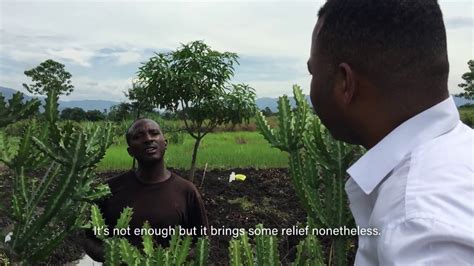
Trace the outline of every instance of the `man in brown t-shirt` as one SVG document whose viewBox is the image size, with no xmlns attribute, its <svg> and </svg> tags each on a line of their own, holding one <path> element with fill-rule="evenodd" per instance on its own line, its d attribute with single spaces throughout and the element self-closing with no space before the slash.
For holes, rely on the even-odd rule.
<svg viewBox="0 0 474 266">
<path fill-rule="evenodd" d="M 199 193 L 192 183 L 171 172 L 165 167 L 164 156 L 167 146 L 167 142 L 159 126 L 155 121 L 148 119 L 140 119 L 133 122 L 126 134 L 126 138 L 128 146 L 127 152 L 138 161 L 138 166 L 137 170 L 131 170 L 106 181 L 111 189 L 112 195 L 99 203 L 100 208 L 111 233 L 122 210 L 127 206 L 133 208 L 133 215 L 130 224 L 130 235 L 126 236 L 130 242 L 136 246 L 141 246 L 141 236 L 134 234 L 134 228 L 141 228 L 146 220 L 150 223 L 151 228 L 173 228 L 178 225 L 184 228 L 195 228 L 198 234 L 201 227 L 207 227 L 208 223 L 205 208 Z M 96 261 L 103 261 L 104 252 L 102 242 L 89 233 L 84 246 L 86 253 Z M 168 245 L 170 237 L 154 236 L 156 242 L 164 246 Z"/>
</svg>

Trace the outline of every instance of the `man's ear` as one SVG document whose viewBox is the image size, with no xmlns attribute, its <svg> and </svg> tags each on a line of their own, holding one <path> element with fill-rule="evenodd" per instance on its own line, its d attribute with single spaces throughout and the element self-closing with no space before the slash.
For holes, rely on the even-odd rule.
<svg viewBox="0 0 474 266">
<path fill-rule="evenodd" d="M 355 74 L 350 65 L 346 63 L 342 63 L 338 65 L 338 70 L 336 82 L 336 95 L 339 100 L 345 105 L 349 105 L 353 101 L 353 97 L 356 89 Z"/>
<path fill-rule="evenodd" d="M 165 149 L 167 147 L 168 143 L 168 139 L 165 138 Z"/>
</svg>

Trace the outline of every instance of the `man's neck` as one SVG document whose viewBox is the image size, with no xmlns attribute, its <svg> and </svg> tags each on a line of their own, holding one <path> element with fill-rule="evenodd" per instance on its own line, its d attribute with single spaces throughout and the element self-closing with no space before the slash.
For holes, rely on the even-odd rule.
<svg viewBox="0 0 474 266">
<path fill-rule="evenodd" d="M 385 113 L 381 112 L 380 113 L 374 112 L 372 113 L 370 121 L 370 125 L 368 125 L 364 128 L 371 129 L 373 130 L 366 132 L 365 136 L 367 136 L 363 143 L 363 145 L 366 149 L 370 149 L 374 146 L 396 128 L 408 120 L 432 107 L 437 104 L 445 100 L 450 96 L 447 92 L 446 95 L 438 99 L 433 99 L 424 103 L 418 103 L 418 105 L 412 104 L 413 107 L 403 110 L 403 106 L 395 107 L 392 110 Z M 380 109 L 383 107 L 375 108 L 376 109 Z"/>
<path fill-rule="evenodd" d="M 136 170 L 137 178 L 139 178 L 142 182 L 149 183 L 155 183 L 162 182 L 168 179 L 171 175 L 170 171 L 166 168 L 163 160 L 159 161 L 151 164 L 138 162 L 138 167 Z"/>
</svg>

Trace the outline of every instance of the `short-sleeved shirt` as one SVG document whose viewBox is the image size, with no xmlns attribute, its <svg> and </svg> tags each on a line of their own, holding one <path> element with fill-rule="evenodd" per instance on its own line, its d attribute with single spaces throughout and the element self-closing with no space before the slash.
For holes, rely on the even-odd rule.
<svg viewBox="0 0 474 266">
<path fill-rule="evenodd" d="M 100 202 L 99 206 L 104 216 L 106 223 L 109 227 L 111 233 L 120 214 L 125 207 L 129 207 L 133 208 L 133 215 L 129 225 L 131 233 L 127 238 L 130 242 L 136 246 L 140 246 L 142 241 L 141 235 L 135 235 L 133 231 L 136 228 L 142 228 L 145 221 L 149 222 L 151 228 L 163 229 L 164 228 L 173 228 L 178 225 L 185 228 L 191 228 L 196 227 L 198 234 L 201 227 L 208 227 L 208 222 L 206 212 L 200 193 L 192 183 L 171 172 L 171 177 L 162 182 L 150 184 L 144 183 L 137 178 L 134 171 L 129 171 L 108 180 L 107 181 L 113 195 Z M 164 238 L 160 236 L 153 237 L 159 245 L 167 246 L 171 236 Z"/>
</svg>

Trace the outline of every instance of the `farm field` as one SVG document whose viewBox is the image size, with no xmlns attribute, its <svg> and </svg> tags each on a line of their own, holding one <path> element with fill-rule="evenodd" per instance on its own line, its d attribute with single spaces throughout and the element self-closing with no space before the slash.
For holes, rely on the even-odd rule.
<svg viewBox="0 0 474 266">
<path fill-rule="evenodd" d="M 305 224 L 306 220 L 306 214 L 292 185 L 288 170 L 288 155 L 271 146 L 258 131 L 238 131 L 224 132 L 218 131 L 208 135 L 203 139 L 199 148 L 197 164 L 197 170 L 194 182 L 201 192 L 208 214 L 209 224 L 215 227 L 236 228 L 253 228 L 258 224 L 262 224 L 268 228 L 288 228 Z M 127 146 L 123 137 L 118 135 L 117 142 L 108 149 L 105 157 L 98 165 L 99 179 L 109 178 L 132 167 L 132 160 L 126 150 Z M 179 143 L 170 143 L 165 157 L 169 168 L 185 177 L 189 168 L 194 141 L 189 135 L 183 133 L 183 140 Z M 47 264 L 62 264 L 80 259 L 84 253 L 80 244 L 82 236 L 79 232 L 67 238 L 48 259 Z M 228 253 L 230 236 L 215 236 L 210 239 L 210 262 L 214 265 L 225 265 L 229 262 Z M 302 237 L 279 236 L 278 247 L 282 264 L 287 265 L 294 260 L 296 252 L 296 246 Z M 7 205 L 10 200 L 11 185 L 7 182 L 3 187 L 0 204 Z M 248 176 L 244 182 L 228 182 L 229 176 L 232 171 Z M 353 260 L 355 244 L 349 250 L 348 256 L 349 262 Z M 320 239 L 326 252 L 329 247 L 329 239 Z M 6 226 L 12 222 L 6 219 L 0 219 L 0 226 Z M 208 163 L 205 179 L 203 181 L 203 167 Z M 171 140 L 171 134 L 166 136 Z M 352 243 L 357 243 L 355 238 Z"/>
<path fill-rule="evenodd" d="M 197 157 L 197 169 L 204 169 L 206 162 L 208 165 L 207 169 L 255 168 L 257 169 L 278 168 L 283 168 L 288 166 L 288 155 L 275 148 L 271 147 L 270 145 L 259 132 L 238 131 L 240 132 L 222 132 L 210 133 L 202 140 Z M 108 149 L 105 157 L 98 166 L 98 171 L 123 170 L 130 169 L 132 165 L 132 159 L 128 154 L 126 150 L 127 146 L 123 137 L 121 137 L 116 144 L 112 146 Z M 165 157 L 167 166 L 179 169 L 189 169 L 194 143 L 194 139 L 185 133 L 183 143 L 179 144 L 170 142 Z"/>
<path fill-rule="evenodd" d="M 211 170 L 207 172 L 203 183 L 201 183 L 202 177 L 202 171 L 197 171 L 194 183 L 201 192 L 208 215 L 209 224 L 217 228 L 223 227 L 230 228 L 252 228 L 261 223 L 267 228 L 290 228 L 297 225 L 303 225 L 306 221 L 306 214 L 300 203 L 292 184 L 287 168 L 260 169 L 236 169 L 225 170 Z M 80 259 L 84 255 L 80 242 L 83 237 L 80 233 L 75 233 L 66 239 L 63 244 L 58 247 L 46 263 L 50 265 L 60 265 Z M 213 265 L 227 265 L 229 259 L 228 250 L 228 244 L 232 236 L 220 235 L 210 238 L 210 250 L 209 263 Z M 278 248 L 282 265 L 287 265 L 294 260 L 296 252 L 296 246 L 302 238 L 301 236 L 278 236 Z M 231 171 L 247 175 L 247 179 L 242 182 L 228 182 L 228 177 Z M 354 238 L 348 252 L 349 262 L 353 262 L 357 238 Z M 99 174 L 99 179 L 105 179 L 116 175 L 118 171 L 107 171 Z M 10 199 L 7 194 L 0 194 L 0 204 L 8 204 Z M 0 226 L 7 226 L 11 221 L 5 219 L 0 219 Z M 187 172 L 176 169 L 170 169 L 183 177 Z M 329 238 L 321 238 L 322 245 L 328 246 Z M 11 184 L 7 183 L 4 188 L 8 190 Z"/>
</svg>

